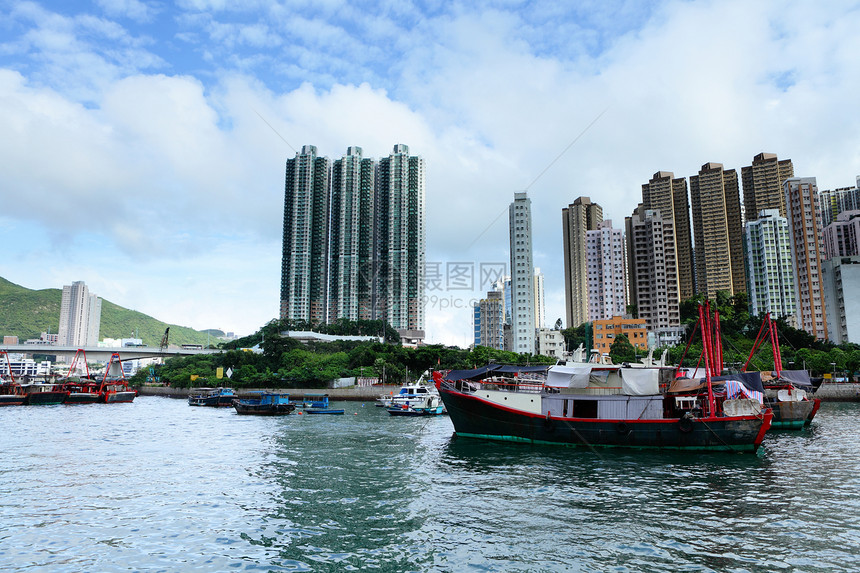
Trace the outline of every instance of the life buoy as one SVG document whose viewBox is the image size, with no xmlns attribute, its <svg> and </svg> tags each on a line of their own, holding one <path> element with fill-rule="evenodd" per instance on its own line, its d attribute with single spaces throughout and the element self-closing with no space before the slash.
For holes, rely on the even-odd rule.
<svg viewBox="0 0 860 573">
<path fill-rule="evenodd" d="M 693 419 L 685 415 L 680 418 L 678 423 L 678 427 L 681 432 L 685 433 L 689 433 L 693 431 Z"/>
</svg>

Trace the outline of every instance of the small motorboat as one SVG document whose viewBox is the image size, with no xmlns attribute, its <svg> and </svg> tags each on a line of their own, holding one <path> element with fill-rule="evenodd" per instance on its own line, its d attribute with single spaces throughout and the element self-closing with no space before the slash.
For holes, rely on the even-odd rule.
<svg viewBox="0 0 860 573">
<path fill-rule="evenodd" d="M 376 399 L 376 406 L 388 408 L 406 404 L 430 395 L 440 396 L 435 386 L 422 384 L 420 381 L 414 383 L 404 384 L 396 394 L 383 394 Z"/>
<path fill-rule="evenodd" d="M 198 394 L 189 395 L 188 400 L 189 405 L 194 406 L 225 407 L 231 407 L 234 400 L 238 398 L 233 389 L 220 387 L 218 388 L 200 388 Z"/>
<path fill-rule="evenodd" d="M 303 405 L 304 413 L 311 414 L 320 414 L 343 415 L 346 411 L 343 409 L 330 408 L 329 403 L 329 396 L 326 394 L 306 394 L 303 398 Z"/>
<path fill-rule="evenodd" d="M 414 399 L 410 402 L 390 406 L 387 410 L 391 416 L 432 416 L 444 414 L 444 406 L 439 396 L 435 395 L 428 395 L 423 397 Z"/>
<path fill-rule="evenodd" d="M 293 412 L 296 408 L 295 404 L 291 403 L 289 398 L 289 394 L 269 392 L 259 392 L 259 398 L 239 399 L 235 399 L 232 404 L 237 413 L 241 415 L 259 415 L 264 416 L 287 415 Z"/>
</svg>

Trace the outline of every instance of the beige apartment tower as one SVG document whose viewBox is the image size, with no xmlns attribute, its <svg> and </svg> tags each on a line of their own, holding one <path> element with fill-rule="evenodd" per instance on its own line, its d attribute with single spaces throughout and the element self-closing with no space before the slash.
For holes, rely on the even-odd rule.
<svg viewBox="0 0 860 573">
<path fill-rule="evenodd" d="M 799 327 L 820 340 L 827 339 L 827 320 L 822 285 L 821 267 L 824 259 L 822 243 L 821 218 L 818 208 L 818 195 L 816 179 L 812 177 L 805 178 L 792 178 L 785 181 L 784 188 L 791 248 L 794 265 L 794 273 L 796 292 L 796 311 Z"/>
<path fill-rule="evenodd" d="M 691 232 L 688 192 L 686 178 L 675 178 L 673 172 L 663 171 L 658 171 L 648 183 L 642 185 L 642 205 L 647 210 L 659 210 L 663 220 L 671 222 L 674 233 L 678 282 L 682 301 L 692 298 L 696 294 L 695 285 L 695 270 Z"/>
<path fill-rule="evenodd" d="M 747 220 L 752 221 L 757 219 L 760 211 L 778 209 L 780 218 L 786 216 L 785 196 L 783 190 L 783 183 L 788 179 L 794 177 L 794 169 L 791 159 L 779 160 L 776 154 L 770 153 L 760 153 L 753 158 L 752 165 L 741 169 L 744 203 Z"/>
<path fill-rule="evenodd" d="M 703 165 L 697 176 L 690 177 L 690 189 L 695 245 L 697 292 L 714 298 L 718 290 L 728 291 L 731 295 L 746 291 L 743 249 L 743 223 L 741 213 L 738 179 L 736 170 L 724 170 L 723 164 L 711 162 Z"/>
<path fill-rule="evenodd" d="M 587 259 L 587 231 L 596 230 L 603 219 L 602 206 L 591 202 L 589 197 L 581 196 L 566 208 L 562 208 L 565 285 L 566 327 L 574 328 L 589 320 L 588 311 Z"/>
</svg>

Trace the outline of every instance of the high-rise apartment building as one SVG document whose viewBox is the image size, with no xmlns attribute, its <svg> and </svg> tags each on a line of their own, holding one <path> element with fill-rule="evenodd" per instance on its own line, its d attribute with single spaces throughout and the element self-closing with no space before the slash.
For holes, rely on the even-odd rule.
<svg viewBox="0 0 860 573">
<path fill-rule="evenodd" d="M 711 162 L 703 165 L 697 176 L 690 176 L 690 190 L 694 231 L 697 291 L 714 298 L 717 291 L 723 290 L 733 294 L 745 291 L 745 280 L 743 260 L 743 230 L 737 172 L 733 170 L 724 170 L 723 165 Z"/>
<path fill-rule="evenodd" d="M 489 291 L 487 296 L 474 304 L 474 347 L 483 346 L 500 350 L 504 350 L 504 302 L 503 293 L 498 291 Z"/>
<path fill-rule="evenodd" d="M 288 162 L 286 171 L 280 317 L 319 323 L 345 318 L 352 320 L 384 320 L 408 339 L 420 339 L 424 337 L 425 207 L 425 166 L 422 158 L 410 155 L 407 145 L 397 144 L 390 155 L 378 162 L 364 157 L 361 147 L 349 147 L 346 155 L 333 164 L 327 157 L 319 157 L 315 146 L 307 145 Z"/>
<path fill-rule="evenodd" d="M 425 164 L 422 157 L 410 155 L 408 145 L 397 144 L 389 156 L 380 160 L 377 174 L 376 217 L 379 260 L 379 286 L 376 304 L 379 316 L 397 330 L 423 330 L 425 322 L 424 305 L 425 283 L 424 279 L 426 238 L 425 203 Z"/>
<path fill-rule="evenodd" d="M 546 308 L 544 282 L 544 275 L 539 268 L 536 267 L 534 273 L 534 298 L 535 320 L 535 329 L 546 328 Z"/>
<path fill-rule="evenodd" d="M 762 211 L 752 220 L 745 223 L 745 259 L 747 267 L 747 291 L 751 316 L 757 316 L 769 311 L 774 317 L 789 317 L 793 323 L 796 310 L 796 295 L 794 283 L 794 273 L 788 223 L 787 219 L 779 214 L 779 210 L 775 208 Z"/>
<path fill-rule="evenodd" d="M 844 211 L 838 214 L 835 221 L 825 227 L 822 234 L 824 259 L 828 260 L 837 257 L 847 257 L 860 255 L 860 209 L 851 211 Z"/>
<path fill-rule="evenodd" d="M 824 259 L 821 237 L 821 219 L 818 209 L 817 185 L 814 177 L 788 179 L 784 184 L 785 199 L 794 267 L 794 277 L 797 290 L 797 326 L 823 341 L 827 336 L 827 319 L 821 284 L 821 265 Z"/>
<path fill-rule="evenodd" d="M 534 354 L 535 350 L 534 272 L 532 245 L 531 202 L 526 193 L 514 193 L 514 200 L 509 207 L 510 262 L 511 270 L 511 289 L 512 351 L 519 353 Z"/>
<path fill-rule="evenodd" d="M 69 285 L 65 285 L 62 290 L 60 317 L 57 340 L 59 346 L 94 347 L 98 344 L 102 300 L 94 294 L 90 294 L 87 285 L 82 281 L 77 281 Z"/>
<path fill-rule="evenodd" d="M 836 344 L 850 342 L 855 344 L 860 343 L 860 255 L 844 257 L 836 257 L 822 263 L 822 284 L 827 315 L 828 340 Z"/>
<path fill-rule="evenodd" d="M 748 220 L 755 220 L 761 211 L 778 209 L 779 216 L 786 217 L 786 210 L 783 189 L 783 183 L 788 179 L 794 177 L 794 169 L 791 159 L 779 160 L 776 154 L 770 153 L 760 153 L 753 158 L 752 165 L 741 169 L 745 212 Z"/>
<path fill-rule="evenodd" d="M 686 178 L 675 178 L 673 172 L 663 171 L 658 171 L 648 183 L 642 185 L 642 204 L 646 210 L 659 210 L 663 219 L 672 221 L 675 234 L 675 246 L 680 297 L 683 302 L 696 294 L 695 271 L 695 266 L 691 233 L 689 197 Z"/>
<path fill-rule="evenodd" d="M 625 275 L 625 248 L 622 229 L 612 228 L 612 220 L 604 220 L 598 224 L 598 229 L 586 231 L 587 286 L 589 318 L 592 321 L 612 318 L 614 316 L 623 316 L 626 312 Z"/>
<path fill-rule="evenodd" d="M 562 208 L 565 287 L 565 299 L 567 327 L 573 328 L 589 320 L 588 309 L 588 280 L 586 256 L 586 231 L 598 229 L 598 225 L 603 219 L 603 214 L 601 206 L 591 202 L 590 197 L 579 197 L 566 208 Z"/>
<path fill-rule="evenodd" d="M 331 162 L 327 157 L 318 157 L 316 146 L 306 144 L 294 158 L 287 160 L 286 169 L 280 308 L 280 318 L 325 323 L 327 318 L 327 278 L 329 258 L 328 230 Z"/>
<path fill-rule="evenodd" d="M 362 157 L 362 147 L 348 147 L 347 154 L 333 163 L 331 193 L 329 293 L 328 303 L 329 323 L 343 317 L 353 321 L 374 319 L 373 300 L 376 273 L 374 239 L 375 160 Z"/>
<path fill-rule="evenodd" d="M 674 239 L 675 235 L 671 220 L 664 220 L 658 210 L 647 210 L 641 203 L 631 216 L 625 219 L 628 260 L 630 290 L 634 297 L 630 302 L 636 304 L 639 318 L 644 319 L 648 330 L 655 334 L 659 345 L 676 343 L 680 336 L 680 311 L 679 290 L 676 269 Z"/>
<path fill-rule="evenodd" d="M 819 193 L 819 208 L 821 215 L 822 223 L 822 227 L 825 228 L 835 221 L 840 213 L 847 211 L 860 210 L 860 178 L 858 178 L 858 187 L 852 188 L 848 187 L 832 190 L 824 190 Z"/>
</svg>

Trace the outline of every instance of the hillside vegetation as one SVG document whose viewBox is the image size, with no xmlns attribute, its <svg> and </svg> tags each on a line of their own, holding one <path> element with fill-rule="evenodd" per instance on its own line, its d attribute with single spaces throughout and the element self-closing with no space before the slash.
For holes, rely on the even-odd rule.
<svg viewBox="0 0 860 573">
<path fill-rule="evenodd" d="M 58 329 L 62 294 L 62 289 L 30 290 L 0 277 L 0 335 L 17 336 L 21 342 L 28 339 L 37 338 L 43 332 L 56 333 Z M 141 338 L 146 345 L 159 346 L 166 327 L 170 327 L 169 343 L 176 345 L 218 343 L 217 339 L 207 337 L 206 331 L 200 332 L 190 328 L 166 323 L 134 310 L 130 310 L 103 299 L 99 339 L 107 338 Z"/>
</svg>

